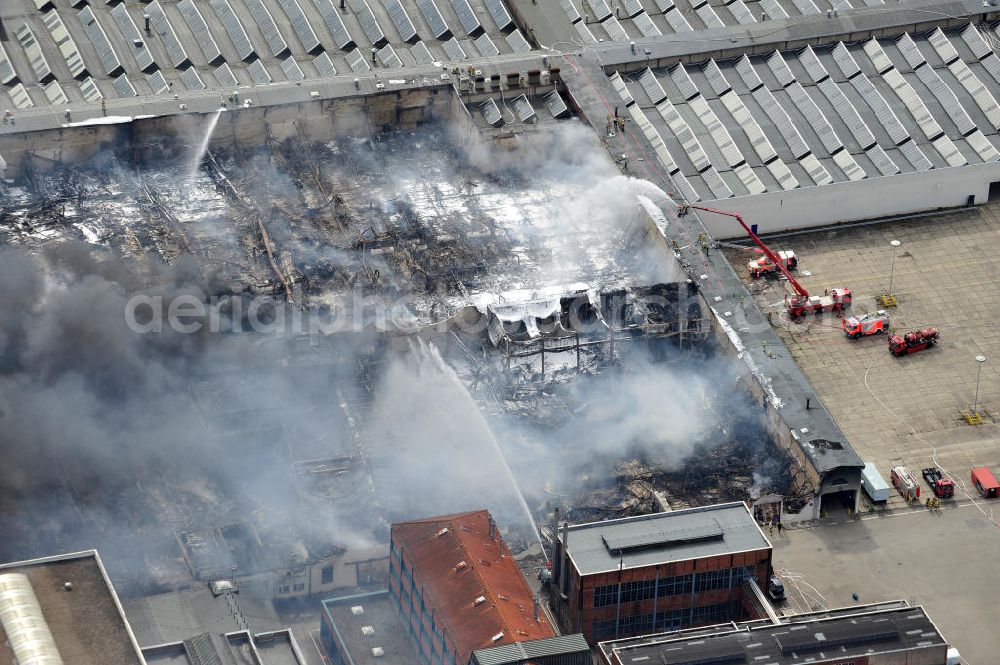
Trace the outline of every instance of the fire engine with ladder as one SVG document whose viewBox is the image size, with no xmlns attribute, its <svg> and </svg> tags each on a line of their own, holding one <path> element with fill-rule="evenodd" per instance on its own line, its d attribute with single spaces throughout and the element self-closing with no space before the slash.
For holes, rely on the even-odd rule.
<svg viewBox="0 0 1000 665">
<path fill-rule="evenodd" d="M 840 312 L 851 305 L 853 295 L 851 290 L 846 288 L 834 288 L 826 290 L 823 296 L 813 296 L 794 279 L 786 265 L 786 261 L 767 246 L 747 224 L 740 214 L 697 205 L 683 204 L 678 207 L 678 216 L 683 217 L 691 209 L 722 215 L 736 219 L 753 241 L 770 261 L 787 279 L 795 291 L 795 295 L 785 294 L 785 306 L 790 318 L 797 319 L 809 312 L 816 314 L 826 311 Z"/>
<path fill-rule="evenodd" d="M 896 466 L 891 468 L 891 480 L 893 484 L 903 497 L 909 502 L 917 501 L 920 497 L 920 486 L 915 478 L 906 466 Z"/>
</svg>

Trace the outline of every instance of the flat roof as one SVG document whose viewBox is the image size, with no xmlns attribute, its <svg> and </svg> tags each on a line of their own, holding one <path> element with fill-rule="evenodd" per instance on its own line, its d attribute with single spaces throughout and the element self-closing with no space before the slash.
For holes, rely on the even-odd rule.
<svg viewBox="0 0 1000 665">
<path fill-rule="evenodd" d="M 416 647 L 408 636 L 405 626 L 392 604 L 388 591 L 384 589 L 375 592 L 331 598 L 322 601 L 323 611 L 327 616 L 342 646 L 347 652 L 354 665 L 383 665 L 387 663 L 419 663 Z M 382 648 L 382 656 L 376 656 L 372 651 L 376 648 Z"/>
<path fill-rule="evenodd" d="M 922 607 L 896 606 L 891 605 L 843 609 L 833 613 L 792 617 L 778 626 L 759 621 L 740 624 L 726 624 L 690 632 L 674 633 L 601 643 L 600 650 L 616 665 L 653 662 L 669 665 L 706 662 L 763 663 L 770 665 L 791 665 L 835 659 L 839 660 L 878 654 L 921 649 L 946 649 L 948 645 Z"/>
<path fill-rule="evenodd" d="M 230 600 L 223 594 L 215 596 L 207 583 L 188 589 L 131 599 L 125 603 L 127 615 L 138 642 L 144 647 L 185 641 L 203 633 L 230 634 L 248 628 L 253 633 L 277 631 L 287 627 L 273 607 L 269 581 L 264 580 L 238 580 L 238 591 L 232 599 L 240 609 L 246 623 L 242 625 L 234 616 Z"/>
<path fill-rule="evenodd" d="M 95 550 L 4 564 L 0 565 L 0 574 L 19 573 L 27 576 L 63 661 L 68 665 L 143 665 L 144 661 L 113 587 Z M 2 626 L 0 626 L 0 665 L 15 665 L 14 654 Z M 73 583 L 71 592 L 63 589 L 66 582 Z"/>
<path fill-rule="evenodd" d="M 756 550 L 771 549 L 771 545 L 743 502 L 733 502 L 717 505 L 569 526 L 567 537 L 567 550 L 569 557 L 581 575 L 588 575 L 641 567 Z"/>
<path fill-rule="evenodd" d="M 307 665 L 289 628 L 284 630 L 254 635 L 247 631 L 239 631 L 223 635 L 206 633 L 187 640 L 144 648 L 143 652 L 147 665 L 199 665 L 215 655 L 223 665 L 238 665 L 245 662 L 259 663 L 261 665 Z"/>
</svg>

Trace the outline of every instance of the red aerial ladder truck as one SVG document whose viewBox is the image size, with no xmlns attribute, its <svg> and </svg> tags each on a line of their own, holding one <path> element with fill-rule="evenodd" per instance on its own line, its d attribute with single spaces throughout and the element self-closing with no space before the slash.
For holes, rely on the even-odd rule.
<svg viewBox="0 0 1000 665">
<path fill-rule="evenodd" d="M 799 284 L 787 269 L 785 261 L 768 247 L 746 223 L 738 213 L 729 212 L 698 205 L 682 204 L 678 210 L 678 216 L 684 216 L 690 208 L 735 218 L 755 243 L 786 278 L 795 290 L 795 295 L 786 294 L 785 299 L 786 310 L 792 319 L 796 319 L 808 312 L 819 313 L 825 311 L 834 311 L 838 312 L 851 305 L 852 291 L 846 288 L 835 288 L 825 291 L 823 296 L 811 296 L 806 289 Z"/>
</svg>

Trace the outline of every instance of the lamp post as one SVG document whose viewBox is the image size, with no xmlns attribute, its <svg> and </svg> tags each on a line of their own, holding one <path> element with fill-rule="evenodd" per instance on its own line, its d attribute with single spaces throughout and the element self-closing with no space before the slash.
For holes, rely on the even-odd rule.
<svg viewBox="0 0 1000 665">
<path fill-rule="evenodd" d="M 890 244 L 892 248 L 892 253 L 889 284 L 887 295 L 891 297 L 893 293 L 892 287 L 894 274 L 894 266 L 897 248 L 901 245 L 901 242 L 897 240 L 891 240 Z"/>
<path fill-rule="evenodd" d="M 980 383 L 981 371 L 982 367 L 986 360 L 985 355 L 977 355 L 975 359 L 978 365 L 977 380 L 973 410 L 972 414 L 974 418 L 978 413 L 978 398 Z"/>
</svg>

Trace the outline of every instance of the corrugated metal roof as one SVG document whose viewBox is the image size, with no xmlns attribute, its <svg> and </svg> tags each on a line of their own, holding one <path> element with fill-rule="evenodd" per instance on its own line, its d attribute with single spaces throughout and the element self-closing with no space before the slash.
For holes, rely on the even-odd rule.
<svg viewBox="0 0 1000 665">
<path fill-rule="evenodd" d="M 280 33 L 272 15 L 262 0 L 244 0 L 254 20 L 257 24 L 267 43 L 273 57 L 282 57 L 289 49 L 287 43 Z"/>
<path fill-rule="evenodd" d="M 289 19 L 293 29 L 300 40 L 306 52 L 310 53 L 319 52 L 321 45 L 319 40 L 308 19 L 300 6 L 296 0 L 278 0 L 278 3 Z"/>
<path fill-rule="evenodd" d="M 96 51 L 104 69 L 104 73 L 110 76 L 115 76 L 124 69 L 105 31 L 98 21 L 91 7 L 87 6 L 78 15 L 86 33 Z"/>
<path fill-rule="evenodd" d="M 450 33 L 450 30 L 434 0 L 416 0 L 417 5 L 426 20 L 433 35 L 438 39 L 442 39 Z"/>
<path fill-rule="evenodd" d="M 150 17 L 151 26 L 154 32 L 159 35 L 174 68 L 180 68 L 189 61 L 188 56 L 176 33 L 159 4 L 158 0 L 154 0 L 150 4 L 146 5 L 145 10 Z"/>
<path fill-rule="evenodd" d="M 210 0 L 209 4 L 214 9 L 236 49 L 237 53 L 242 60 L 248 62 L 256 56 L 253 46 L 243 26 L 228 0 Z"/>
<path fill-rule="evenodd" d="M 0 44 L 0 84 L 7 85 L 16 82 L 17 76 L 9 58 L 2 44 Z"/>
<path fill-rule="evenodd" d="M 483 510 L 396 524 L 392 528 L 392 541 L 413 571 L 415 583 L 423 589 L 436 618 L 443 628 L 447 640 L 459 654 L 456 662 L 467 663 L 473 651 L 487 647 L 556 636 L 555 631 L 543 614 L 537 623 L 533 616 L 533 595 L 497 530 L 490 539 L 489 512 Z M 486 599 L 477 604 L 479 597 Z"/>
<path fill-rule="evenodd" d="M 153 55 L 149 50 L 143 37 L 124 4 L 120 4 L 111 9 L 111 15 L 131 47 L 131 51 L 142 71 L 147 73 L 156 68 Z"/>
<path fill-rule="evenodd" d="M 585 653 L 589 655 L 590 648 L 582 634 L 579 633 L 505 645 L 475 651 L 473 655 L 476 665 L 517 665 L 531 658 L 540 658 L 566 654 Z"/>
<path fill-rule="evenodd" d="M 29 60 L 29 62 L 40 83 L 45 83 L 54 78 L 54 75 L 34 34 L 28 24 L 23 24 L 14 31 L 16 37 Z M 18 84 L 23 91 L 23 84 Z M 24 106 L 19 106 L 19 108 L 24 108 Z"/>
<path fill-rule="evenodd" d="M 181 72 L 180 78 L 186 89 L 191 90 L 200 90 L 205 89 L 205 84 L 194 67 L 189 67 Z"/>
<path fill-rule="evenodd" d="M 387 39 L 384 34 L 374 14 L 366 0 L 349 0 L 349 5 L 354 12 L 359 24 L 373 46 L 379 47 L 386 43 Z"/>
<path fill-rule="evenodd" d="M 570 526 L 568 532 L 568 555 L 581 575 L 618 571 L 620 563 L 624 570 L 680 561 L 764 549 L 771 547 L 743 502 L 732 503 Z M 643 536 L 653 532 L 662 533 L 665 540 L 675 539 L 674 543 L 638 551 L 619 553 L 609 551 L 604 539 L 616 539 Z M 713 520 L 722 531 L 722 539 L 680 542 L 692 529 L 701 528 L 709 520 Z"/>
<path fill-rule="evenodd" d="M 180 0 L 177 7 L 199 45 L 210 65 L 220 64 L 223 60 L 221 52 L 211 33 L 205 20 L 197 6 L 192 0 Z"/>
<path fill-rule="evenodd" d="M 43 22 L 59 49 L 74 78 L 79 78 L 88 74 L 84 65 L 82 57 L 76 44 L 55 8 L 51 10 L 43 16 Z"/>
<path fill-rule="evenodd" d="M 323 18 L 334 39 L 334 42 L 339 49 L 346 50 L 355 46 L 355 42 L 349 33 L 342 20 L 338 11 L 331 0 L 312 0 L 315 6 Z"/>
</svg>

